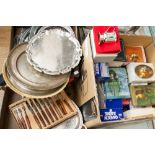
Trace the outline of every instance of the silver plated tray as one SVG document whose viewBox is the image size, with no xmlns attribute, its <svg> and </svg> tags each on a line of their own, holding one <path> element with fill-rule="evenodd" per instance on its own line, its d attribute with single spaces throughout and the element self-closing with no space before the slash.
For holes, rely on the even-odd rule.
<svg viewBox="0 0 155 155">
<path fill-rule="evenodd" d="M 29 39 L 29 40 L 37 34 L 42 27 L 43 26 L 32 26 L 30 30 Z"/>
<path fill-rule="evenodd" d="M 26 29 L 22 34 L 21 32 L 21 35 L 19 36 L 19 40 L 18 44 L 25 43 L 23 42 L 28 42 L 29 41 L 29 37 L 31 28 Z"/>
<path fill-rule="evenodd" d="M 76 67 L 79 64 L 82 53 L 81 47 L 77 39 L 71 34 L 61 29 L 49 29 L 37 34 L 30 40 L 26 50 L 27 54 L 27 59 L 30 64 L 37 70 L 41 72 L 43 72 L 47 74 L 54 75 L 64 74 L 70 72 L 72 68 Z"/>
<path fill-rule="evenodd" d="M 62 85 L 54 89 L 48 90 L 38 90 L 29 88 L 19 81 L 18 81 L 11 76 L 10 76 L 8 72 L 7 73 L 6 64 L 3 68 L 3 76 L 6 83 L 8 87 L 18 94 L 25 97 L 32 98 L 42 98 L 51 97 L 58 94 L 59 93 L 65 88 L 68 82 L 68 81 Z"/>
<path fill-rule="evenodd" d="M 45 31 L 46 30 L 55 29 L 59 29 L 63 31 L 68 32 L 72 35 L 75 36 L 75 35 L 71 27 L 69 26 L 45 26 L 41 27 L 38 31 L 38 33 L 41 33 Z"/>
<path fill-rule="evenodd" d="M 73 101 L 73 103 L 77 108 L 78 114 L 68 119 L 62 123 L 52 128 L 55 129 L 81 129 L 83 125 L 83 120 L 82 115 L 79 109 L 75 103 Z"/>
<path fill-rule="evenodd" d="M 7 71 L 9 72 L 10 76 L 16 80 L 14 81 L 19 81 L 28 88 L 30 89 L 41 90 L 45 90 L 54 89 L 64 84 L 68 79 L 70 75 L 68 72 L 68 74 L 51 76 L 37 71 L 27 62 L 26 53 L 25 51 L 27 46 L 27 43 L 25 43 L 20 45 L 15 48 L 14 49 L 9 56 L 6 63 L 7 63 Z"/>
<path fill-rule="evenodd" d="M 25 42 L 28 42 L 32 37 L 36 35 L 41 27 L 42 26 L 33 26 L 29 28 L 28 28 L 22 32 L 22 30 L 20 34 L 16 36 L 14 46 L 15 48 L 15 46 Z"/>
</svg>

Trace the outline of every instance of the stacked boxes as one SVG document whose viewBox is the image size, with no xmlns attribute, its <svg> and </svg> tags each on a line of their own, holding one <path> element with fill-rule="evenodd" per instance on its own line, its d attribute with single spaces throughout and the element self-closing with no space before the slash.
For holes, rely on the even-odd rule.
<svg viewBox="0 0 155 155">
<path fill-rule="evenodd" d="M 145 50 L 141 43 L 138 44 L 132 40 L 133 44 L 124 43 L 123 37 L 120 41 L 119 35 L 117 39 L 118 39 L 120 43 L 120 52 L 108 51 L 108 54 L 118 54 L 113 60 L 108 58 L 105 52 L 102 53 L 101 48 L 103 47 L 97 48 L 98 45 L 95 40 L 96 36 L 94 36 L 94 44 L 92 37 L 96 34 L 96 30 L 104 29 L 106 28 L 94 28 L 94 31 L 91 32 L 91 37 L 92 53 L 95 65 L 95 72 L 98 88 L 102 89 L 102 97 L 99 97 L 99 104 L 102 103 L 102 106 L 100 106 L 101 121 L 105 122 L 110 121 L 114 121 L 121 120 L 125 118 L 132 118 L 129 111 L 131 111 L 137 107 L 143 107 L 154 106 L 154 102 L 149 101 L 154 101 L 155 95 L 155 90 L 154 86 L 146 86 L 150 83 L 155 81 L 154 67 L 152 63 L 147 63 L 145 54 Z M 93 54 L 96 53 L 101 56 L 97 57 Z M 104 47 L 105 46 L 110 44 L 103 43 Z M 117 43 L 113 41 L 113 45 L 110 45 L 113 46 Z M 101 51 L 94 51 L 98 49 Z M 110 47 L 113 49 L 114 47 Z"/>
</svg>

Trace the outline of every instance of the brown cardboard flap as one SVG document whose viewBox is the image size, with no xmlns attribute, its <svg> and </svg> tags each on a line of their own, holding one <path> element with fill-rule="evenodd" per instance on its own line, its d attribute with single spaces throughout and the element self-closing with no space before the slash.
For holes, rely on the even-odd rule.
<svg viewBox="0 0 155 155">
<path fill-rule="evenodd" d="M 148 36 L 144 36 L 138 35 L 139 36 L 135 35 L 120 35 L 120 38 L 124 40 L 125 46 L 143 46 L 144 48 L 150 45 L 153 41 L 153 37 Z"/>
<path fill-rule="evenodd" d="M 94 104 L 96 111 L 96 119 L 94 119 L 90 121 L 86 122 L 86 126 L 90 127 L 95 125 L 93 124 L 97 124 L 101 122 L 100 117 L 99 106 L 97 92 L 97 87 L 95 79 L 94 69 L 94 65 L 92 57 L 92 53 L 90 43 L 90 36 L 88 35 L 85 40 L 82 46 L 83 54 L 83 60 L 81 70 L 81 78 L 77 81 L 75 86 L 76 98 L 76 103 L 77 103 L 79 107 L 83 105 L 93 98 L 96 100 L 94 100 Z"/>
<path fill-rule="evenodd" d="M 8 106 L 14 102 L 16 102 L 22 98 L 21 96 L 15 93 L 8 88 L 9 89 L 6 89 L 5 93 L 5 97 L 3 102 L 3 106 L 2 113 L 3 111 L 3 116 L 1 116 L 0 120 L 2 121 L 1 123 L 0 121 L 1 125 L 0 127 L 4 129 L 4 128 L 7 129 L 18 129 L 18 127 L 15 120 L 10 111 Z"/>
<path fill-rule="evenodd" d="M 80 107 L 92 98 L 96 96 L 97 96 L 97 91 L 94 72 L 94 67 L 92 57 L 91 49 L 90 44 L 90 40 L 89 35 L 88 35 L 82 46 L 83 54 L 83 60 L 81 70 L 81 76 L 79 80 L 77 82 L 75 88 L 76 86 L 76 92 L 77 102 L 76 102 Z"/>
<path fill-rule="evenodd" d="M 145 47 L 145 51 L 147 62 L 152 63 L 153 63 L 153 64 L 155 68 L 155 47 L 153 43 L 150 45 L 146 48 Z"/>
<path fill-rule="evenodd" d="M 97 127 L 98 126 L 103 125 L 103 122 L 101 122 L 100 118 L 96 118 L 98 119 L 95 119 L 85 123 L 86 127 L 89 128 Z"/>
</svg>

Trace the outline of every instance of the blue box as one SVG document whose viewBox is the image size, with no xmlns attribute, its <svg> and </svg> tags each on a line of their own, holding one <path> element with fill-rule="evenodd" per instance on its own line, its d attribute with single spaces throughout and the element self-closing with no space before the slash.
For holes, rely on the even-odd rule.
<svg viewBox="0 0 155 155">
<path fill-rule="evenodd" d="M 109 80 L 104 82 L 104 86 L 106 97 L 106 99 L 120 99 L 124 98 L 126 99 L 130 98 L 130 93 L 128 85 L 128 77 L 127 73 L 126 68 L 122 67 L 118 67 L 116 68 L 109 68 L 109 73 L 110 77 Z"/>
<path fill-rule="evenodd" d="M 97 79 L 101 79 L 102 78 L 101 75 L 101 65 L 102 64 L 99 63 L 95 64 L 95 71 L 96 77 Z"/>
<path fill-rule="evenodd" d="M 101 71 L 101 77 L 104 79 L 102 80 L 106 80 L 105 81 L 109 79 L 109 65 L 108 67 L 107 63 L 101 63 L 101 69 L 100 67 Z"/>
<path fill-rule="evenodd" d="M 115 121 L 122 120 L 124 118 L 123 111 L 122 109 L 100 109 L 100 111 L 101 121 L 104 122 Z"/>
<path fill-rule="evenodd" d="M 109 109 L 123 109 L 123 103 L 122 99 L 110 99 L 112 100 L 107 100 L 105 101 L 106 105 L 106 108 Z"/>
<path fill-rule="evenodd" d="M 108 64 L 102 63 L 98 63 L 94 65 L 96 78 L 99 80 L 104 80 L 105 81 L 109 79 L 109 69 L 107 65 Z"/>
</svg>

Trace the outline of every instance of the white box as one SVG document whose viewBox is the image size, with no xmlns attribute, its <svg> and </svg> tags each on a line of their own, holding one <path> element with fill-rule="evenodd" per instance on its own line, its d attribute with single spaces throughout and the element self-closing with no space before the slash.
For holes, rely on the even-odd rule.
<svg viewBox="0 0 155 155">
<path fill-rule="evenodd" d="M 127 70 L 129 79 L 129 83 L 142 83 L 149 82 L 147 83 L 154 82 L 155 80 L 155 78 L 154 67 L 152 63 L 139 63 L 133 62 L 127 65 Z M 153 70 L 153 75 L 151 77 L 147 78 L 142 78 L 137 75 L 136 70 L 135 72 L 136 67 L 140 66 L 141 65 L 145 65 L 149 67 Z"/>
<path fill-rule="evenodd" d="M 144 108 L 134 108 L 125 112 L 124 113 L 124 118 L 129 119 L 139 119 L 137 118 L 141 119 L 139 118 L 155 117 L 155 108 L 150 107 L 146 107 Z"/>
<path fill-rule="evenodd" d="M 90 37 L 92 52 L 93 58 L 95 63 L 102 62 L 104 63 L 113 61 L 117 56 L 117 54 L 99 54 L 97 53 L 95 48 L 94 37 L 93 31 L 92 29 L 90 33 Z"/>
</svg>

